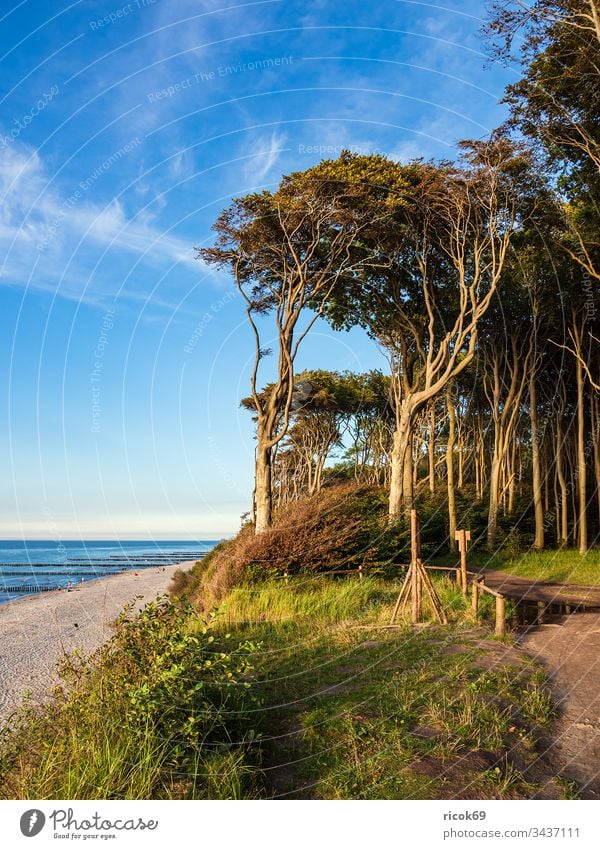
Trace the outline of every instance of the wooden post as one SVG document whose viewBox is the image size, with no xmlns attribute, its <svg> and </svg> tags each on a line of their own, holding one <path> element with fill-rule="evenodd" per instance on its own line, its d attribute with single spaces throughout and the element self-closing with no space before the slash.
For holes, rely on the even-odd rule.
<svg viewBox="0 0 600 849">
<path fill-rule="evenodd" d="M 467 545 L 471 538 L 471 532 L 466 530 L 462 529 L 455 532 L 455 538 L 458 542 L 460 557 L 461 589 L 465 598 L 467 594 Z"/>
<path fill-rule="evenodd" d="M 434 586 L 421 560 L 420 530 L 418 516 L 416 510 L 411 510 L 410 515 L 411 545 L 411 562 L 406 575 L 392 614 L 390 624 L 393 624 L 400 609 L 406 605 L 410 596 L 411 608 L 411 619 L 413 624 L 417 624 L 422 616 L 423 596 L 425 590 L 429 598 L 435 615 L 441 624 L 447 624 L 447 618 Z"/>
<path fill-rule="evenodd" d="M 411 536 L 411 562 L 415 562 L 416 560 L 421 559 L 420 523 L 416 509 L 411 509 L 410 514 Z"/>
<path fill-rule="evenodd" d="M 471 608 L 473 616 L 477 617 L 478 613 L 479 591 L 479 586 L 477 580 L 473 580 L 471 587 L 472 594 L 471 603 Z"/>
<path fill-rule="evenodd" d="M 546 605 L 544 601 L 537 601 L 537 608 L 538 612 L 537 617 L 537 624 L 544 624 L 545 619 Z"/>
<path fill-rule="evenodd" d="M 500 595 L 496 595 L 496 613 L 495 632 L 496 636 L 503 636 L 505 633 L 505 598 Z"/>
<path fill-rule="evenodd" d="M 411 566 L 411 620 L 414 625 L 418 622 L 418 576 L 415 562 Z"/>
</svg>

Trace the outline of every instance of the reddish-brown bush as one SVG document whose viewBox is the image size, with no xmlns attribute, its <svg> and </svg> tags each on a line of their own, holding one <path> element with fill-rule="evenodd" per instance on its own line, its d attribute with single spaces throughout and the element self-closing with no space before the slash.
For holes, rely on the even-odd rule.
<svg viewBox="0 0 600 849">
<path fill-rule="evenodd" d="M 358 568 L 359 564 L 367 566 L 390 560 L 397 551 L 399 539 L 387 526 L 385 491 L 377 487 L 346 483 L 327 487 L 315 496 L 288 505 L 276 511 L 273 528 L 256 537 L 252 524 L 246 525 L 233 540 L 223 543 L 193 570 L 187 581 L 179 581 L 178 591 L 188 593 L 203 610 L 212 607 L 234 586 L 246 580 L 255 580 L 275 574 L 306 572 L 330 572 L 338 570 Z"/>
</svg>

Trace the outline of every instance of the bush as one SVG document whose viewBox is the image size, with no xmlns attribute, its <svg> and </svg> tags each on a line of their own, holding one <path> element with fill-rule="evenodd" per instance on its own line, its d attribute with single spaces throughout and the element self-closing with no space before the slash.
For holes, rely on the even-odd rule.
<svg viewBox="0 0 600 849">
<path fill-rule="evenodd" d="M 359 565 L 382 568 L 394 562 L 406 561 L 407 531 L 401 524 L 390 527 L 387 514 L 387 495 L 384 489 L 376 486 L 358 485 L 354 482 L 328 486 L 315 496 L 287 505 L 275 512 L 273 528 L 256 537 L 252 524 L 245 526 L 234 540 L 222 544 L 188 573 L 187 581 L 179 582 L 179 592 L 185 593 L 201 610 L 210 610 L 234 587 L 247 581 L 260 581 L 284 574 L 333 572 L 337 570 L 358 569 Z"/>
<path fill-rule="evenodd" d="M 170 798 L 174 797 L 227 798 L 240 790 L 245 769 L 243 740 L 252 740 L 252 734 L 241 727 L 247 697 L 245 680 L 251 668 L 252 642 L 229 646 L 226 638 L 217 645 L 209 622 L 202 621 L 190 606 L 182 608 L 165 599 L 149 604 L 135 616 L 130 605 L 119 619 L 116 633 L 99 651 L 87 658 L 69 656 L 61 667 L 62 686 L 55 692 L 53 702 L 40 714 L 26 708 L 20 719 L 21 729 L 6 740 L 0 774 L 3 795 L 12 798 Z M 210 775 L 221 774 L 218 788 L 210 787 Z"/>
</svg>

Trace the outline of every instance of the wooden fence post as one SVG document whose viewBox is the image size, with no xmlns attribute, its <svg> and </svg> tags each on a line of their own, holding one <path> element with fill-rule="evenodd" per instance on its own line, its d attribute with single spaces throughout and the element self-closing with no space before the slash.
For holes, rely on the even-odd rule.
<svg viewBox="0 0 600 849">
<path fill-rule="evenodd" d="M 495 632 L 496 636 L 503 636 L 505 633 L 505 598 L 500 595 L 496 595 L 496 613 Z"/>
<path fill-rule="evenodd" d="M 471 532 L 463 529 L 455 531 L 455 538 L 458 542 L 460 557 L 460 564 L 461 586 L 463 594 L 466 598 L 467 592 L 467 584 L 468 580 L 467 575 L 467 545 L 471 538 Z"/>
<path fill-rule="evenodd" d="M 478 613 L 479 591 L 479 586 L 477 580 L 473 580 L 471 587 L 472 594 L 471 603 L 471 608 L 473 616 L 477 617 Z"/>
<path fill-rule="evenodd" d="M 418 622 L 418 577 L 416 564 L 413 564 L 411 574 L 411 620 L 414 625 Z"/>
<path fill-rule="evenodd" d="M 546 604 L 542 601 L 537 601 L 537 608 L 538 612 L 537 617 L 537 624 L 544 624 L 545 618 L 546 608 Z"/>
</svg>

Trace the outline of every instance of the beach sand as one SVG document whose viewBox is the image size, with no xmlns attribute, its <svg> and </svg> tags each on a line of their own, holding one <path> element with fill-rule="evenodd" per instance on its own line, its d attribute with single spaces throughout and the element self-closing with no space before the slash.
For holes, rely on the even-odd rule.
<svg viewBox="0 0 600 849">
<path fill-rule="evenodd" d="M 135 604 L 140 607 L 167 591 L 174 571 L 191 568 L 195 561 L 187 561 L 174 565 L 139 569 L 79 584 L 70 591 L 64 590 L 37 594 L 0 605 L 0 727 L 5 725 L 14 709 L 20 704 L 24 690 L 31 693 L 33 703 L 41 703 L 58 681 L 56 663 L 64 653 L 79 650 L 85 653 L 92 652 L 112 635 L 111 625 L 125 605 L 141 595 Z"/>
</svg>

